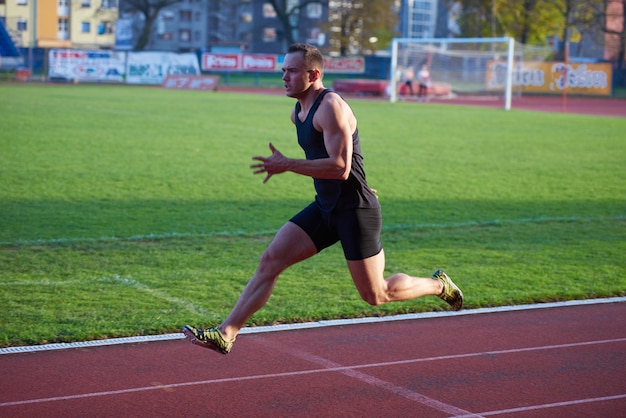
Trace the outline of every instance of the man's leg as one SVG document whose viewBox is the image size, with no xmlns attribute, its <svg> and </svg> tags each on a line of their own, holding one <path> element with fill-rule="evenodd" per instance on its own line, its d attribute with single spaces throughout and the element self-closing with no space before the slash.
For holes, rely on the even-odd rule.
<svg viewBox="0 0 626 418">
<path fill-rule="evenodd" d="M 245 288 L 231 312 L 219 327 L 203 329 L 185 325 L 182 330 L 185 335 L 192 343 L 218 351 L 224 354 L 229 353 L 237 335 L 248 319 L 266 303 L 270 296 L 280 273 L 288 267 L 317 253 L 316 246 L 306 233 L 298 225 L 288 221 L 278 232 L 261 257 L 257 270 Z"/>
<path fill-rule="evenodd" d="M 381 305 L 389 302 L 409 300 L 424 296 L 431 295 L 437 296 L 441 294 L 443 290 L 443 285 L 441 281 L 430 278 L 425 278 L 413 277 L 403 273 L 397 273 L 385 279 L 384 274 L 385 261 L 384 250 L 381 250 L 378 254 L 362 260 L 347 260 L 348 268 L 359 293 L 364 300 L 371 305 Z"/>
<path fill-rule="evenodd" d="M 245 288 L 231 312 L 219 328 L 225 338 L 231 340 L 235 338 L 239 331 L 253 314 L 265 305 L 271 294 L 280 273 L 290 266 L 316 254 L 317 250 L 309 236 L 298 226 L 291 222 L 287 222 L 278 232 L 261 257 L 257 270 Z"/>
</svg>

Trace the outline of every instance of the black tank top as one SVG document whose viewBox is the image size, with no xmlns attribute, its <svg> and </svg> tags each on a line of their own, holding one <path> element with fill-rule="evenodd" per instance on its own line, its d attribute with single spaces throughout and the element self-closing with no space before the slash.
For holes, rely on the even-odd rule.
<svg viewBox="0 0 626 418">
<path fill-rule="evenodd" d="M 315 200 L 322 210 L 329 212 L 335 209 L 360 208 L 372 208 L 379 207 L 378 199 L 367 185 L 359 136 L 357 127 L 352 135 L 353 147 L 351 170 L 347 180 L 321 179 L 313 178 L 315 188 L 317 195 Z M 300 121 L 298 115 L 301 110 L 300 102 L 296 102 L 295 113 L 295 122 L 299 145 L 303 148 L 307 160 L 311 160 L 329 157 L 324 144 L 323 133 L 316 130 L 313 125 L 313 118 L 324 96 L 332 90 L 325 89 L 317 98 L 304 121 Z"/>
</svg>

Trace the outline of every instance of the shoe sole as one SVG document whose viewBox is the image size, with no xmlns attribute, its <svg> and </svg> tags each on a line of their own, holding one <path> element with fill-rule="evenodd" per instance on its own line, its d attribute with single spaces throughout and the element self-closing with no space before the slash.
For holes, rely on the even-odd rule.
<svg viewBox="0 0 626 418">
<path fill-rule="evenodd" d="M 449 305 L 451 306 L 453 310 L 458 311 L 462 309 L 463 307 L 464 298 L 463 294 L 460 289 L 456 288 L 454 292 L 455 298 L 460 301 L 458 303 L 454 305 Z M 459 306 L 454 306 L 457 305 Z"/>
<path fill-rule="evenodd" d="M 209 342 L 205 342 L 198 340 L 192 332 L 186 328 L 183 328 L 182 331 L 185 336 L 192 344 L 205 348 L 210 349 L 224 355 L 229 353 L 227 353 L 223 352 L 219 347 L 214 344 Z"/>
</svg>

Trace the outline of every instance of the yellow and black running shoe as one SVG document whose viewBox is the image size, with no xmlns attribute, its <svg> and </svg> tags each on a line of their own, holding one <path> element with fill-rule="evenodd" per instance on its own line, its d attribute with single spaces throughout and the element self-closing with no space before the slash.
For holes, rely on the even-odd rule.
<svg viewBox="0 0 626 418">
<path fill-rule="evenodd" d="M 455 311 L 462 309 L 463 303 L 463 294 L 461 290 L 457 287 L 443 270 L 436 270 L 431 278 L 441 281 L 443 285 L 443 291 L 438 297 L 443 300 L 447 302 Z"/>
<path fill-rule="evenodd" d="M 188 325 L 185 325 L 182 330 L 187 339 L 194 344 L 220 352 L 227 355 L 230 351 L 235 340 L 226 340 L 219 329 L 217 327 L 213 328 L 201 329 Z"/>
</svg>

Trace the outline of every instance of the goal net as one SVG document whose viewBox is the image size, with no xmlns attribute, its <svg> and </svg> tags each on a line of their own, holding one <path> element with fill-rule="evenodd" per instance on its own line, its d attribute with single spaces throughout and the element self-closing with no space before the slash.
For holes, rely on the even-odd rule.
<svg viewBox="0 0 626 418">
<path fill-rule="evenodd" d="M 430 82 L 426 94 L 450 97 L 457 97 L 462 95 L 500 97 L 504 99 L 504 108 L 508 110 L 511 106 L 511 100 L 514 94 L 521 94 L 521 86 L 514 87 L 514 68 L 523 61 L 523 49 L 516 46 L 513 38 L 431 38 L 427 39 L 411 38 L 394 38 L 392 44 L 390 92 L 389 93 L 391 103 L 397 101 L 399 95 L 417 94 L 419 73 L 426 69 L 430 75 Z M 411 80 L 411 91 L 408 91 L 408 80 Z"/>
</svg>

